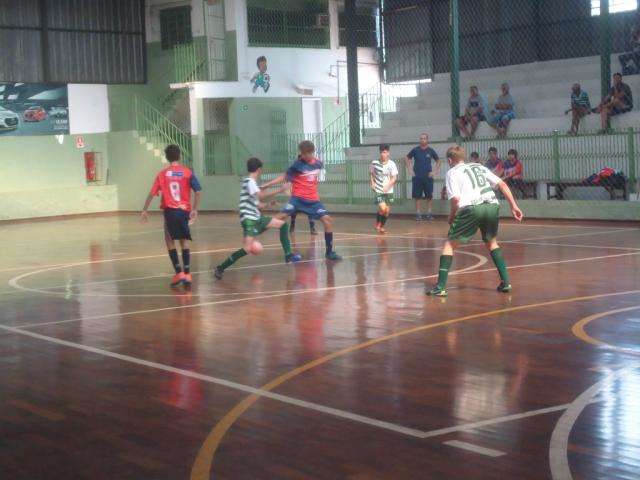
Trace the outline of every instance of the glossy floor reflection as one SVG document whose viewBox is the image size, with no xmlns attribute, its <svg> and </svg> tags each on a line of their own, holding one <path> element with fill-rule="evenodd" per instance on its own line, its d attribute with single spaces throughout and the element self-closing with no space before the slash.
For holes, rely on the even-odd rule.
<svg viewBox="0 0 640 480">
<path fill-rule="evenodd" d="M 205 214 L 196 226 L 192 257 L 194 285 L 191 291 L 169 289 L 170 265 L 163 248 L 160 217 L 142 227 L 131 214 L 2 224 L 3 246 L 0 263 L 0 478 L 15 479 L 482 479 L 640 479 L 640 230 L 633 224 L 529 221 L 523 225 L 502 224 L 501 238 L 515 289 L 509 296 L 496 293 L 497 275 L 481 243 L 476 241 L 456 254 L 447 300 L 424 297 L 424 283 L 432 284 L 446 223 L 421 223 L 392 217 L 387 237 L 372 235 L 372 216 L 337 216 L 336 247 L 345 259 L 333 265 L 325 263 L 323 237 L 309 237 L 303 221 L 294 242 L 306 261 L 295 266 L 284 264 L 276 233 L 268 232 L 261 238 L 267 248 L 260 258 L 244 258 L 217 283 L 210 274 L 214 266 L 239 244 L 241 234 L 234 214 Z"/>
</svg>

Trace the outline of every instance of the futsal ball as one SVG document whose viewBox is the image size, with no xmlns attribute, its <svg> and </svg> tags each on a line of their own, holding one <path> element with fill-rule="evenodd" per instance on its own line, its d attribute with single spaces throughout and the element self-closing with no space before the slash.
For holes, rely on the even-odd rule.
<svg viewBox="0 0 640 480">
<path fill-rule="evenodd" d="M 261 254 L 263 250 L 263 246 L 259 241 L 255 240 L 254 241 L 251 248 L 250 253 L 254 255 L 257 255 Z"/>
</svg>

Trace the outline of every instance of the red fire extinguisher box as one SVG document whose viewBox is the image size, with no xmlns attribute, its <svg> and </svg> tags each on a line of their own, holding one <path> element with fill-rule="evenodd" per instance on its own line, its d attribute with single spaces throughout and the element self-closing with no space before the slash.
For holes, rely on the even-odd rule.
<svg viewBox="0 0 640 480">
<path fill-rule="evenodd" d="M 96 156 L 96 152 L 85 152 L 84 155 L 85 170 L 87 182 L 94 182 L 98 181 L 97 167 Z"/>
</svg>

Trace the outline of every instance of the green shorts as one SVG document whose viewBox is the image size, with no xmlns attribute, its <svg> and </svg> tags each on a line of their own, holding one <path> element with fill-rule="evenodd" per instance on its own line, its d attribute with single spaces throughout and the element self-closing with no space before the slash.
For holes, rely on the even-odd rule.
<svg viewBox="0 0 640 480">
<path fill-rule="evenodd" d="M 482 235 L 482 240 L 486 242 L 496 237 L 498 233 L 499 223 L 499 204 L 484 203 L 479 205 L 465 207 L 459 210 L 448 232 L 448 238 L 451 240 L 466 243 L 474 236 L 479 229 Z"/>
<path fill-rule="evenodd" d="M 385 203 L 388 205 L 392 205 L 394 202 L 394 197 L 392 193 L 376 193 L 375 196 L 375 204 L 378 205 L 381 203 Z"/>
<path fill-rule="evenodd" d="M 256 237 L 263 233 L 267 228 L 272 218 L 267 216 L 262 216 L 257 220 L 252 220 L 246 219 L 241 222 L 244 237 Z"/>
</svg>

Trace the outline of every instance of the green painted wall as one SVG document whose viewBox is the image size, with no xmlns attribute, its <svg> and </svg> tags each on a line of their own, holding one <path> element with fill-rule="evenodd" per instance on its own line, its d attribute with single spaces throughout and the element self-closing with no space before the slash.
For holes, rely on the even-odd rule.
<svg viewBox="0 0 640 480">
<path fill-rule="evenodd" d="M 109 135 L 108 140 L 111 170 L 111 182 L 118 186 L 118 197 L 120 210 L 129 211 L 136 211 L 141 209 L 157 172 L 165 165 L 162 158 L 154 155 L 153 151 L 148 149 L 146 144 L 141 144 L 139 138 L 131 131 L 125 132 L 114 132 Z M 157 202 L 153 205 L 157 207 Z"/>
<path fill-rule="evenodd" d="M 88 151 L 102 152 L 106 157 L 107 151 L 107 145 L 106 134 L 83 135 L 87 147 L 81 150 L 75 147 L 75 136 L 64 136 L 62 145 L 55 136 L 6 136 L 0 137 L 0 163 L 2 174 L 0 178 L 0 193 L 9 192 L 55 188 L 80 187 L 86 186 L 83 152 Z"/>
<path fill-rule="evenodd" d="M 272 147 L 271 143 L 272 127 L 272 112 L 284 112 L 286 116 L 286 130 L 290 133 L 296 133 L 302 131 L 302 106 L 300 98 L 275 98 L 271 99 L 253 98 L 239 98 L 231 101 L 229 114 L 230 134 L 237 136 L 248 149 L 252 153 L 267 161 L 271 161 Z"/>
<path fill-rule="evenodd" d="M 144 85 L 110 85 L 108 89 L 109 95 L 111 131 L 129 131 L 134 129 L 133 100 L 134 95 L 138 95 L 148 101 L 162 111 L 162 103 L 172 92 L 169 85 L 177 80 L 174 65 L 174 54 L 172 50 L 162 50 L 160 42 L 147 43 L 148 83 Z M 206 44 L 206 37 L 194 37 L 194 44 Z M 174 101 L 184 100 L 184 95 L 178 94 Z"/>
<path fill-rule="evenodd" d="M 323 115 L 323 119 L 324 129 L 328 125 L 336 120 L 340 116 L 344 114 L 347 110 L 347 101 L 346 97 L 341 99 L 340 105 L 336 105 L 335 98 L 333 97 L 329 98 L 325 97 L 322 100 Z"/>
<path fill-rule="evenodd" d="M 11 202 L 6 202 L 0 214 L 0 220 L 40 217 L 73 214 L 113 211 L 118 210 L 117 187 L 86 186 L 83 152 L 88 151 L 101 152 L 104 163 L 108 161 L 108 149 L 107 134 L 83 135 L 86 146 L 83 150 L 75 147 L 75 136 L 64 135 L 62 144 L 53 136 L 5 136 L 0 138 L 0 162 L 2 175 L 0 177 L 0 192 L 11 198 Z"/>
</svg>

